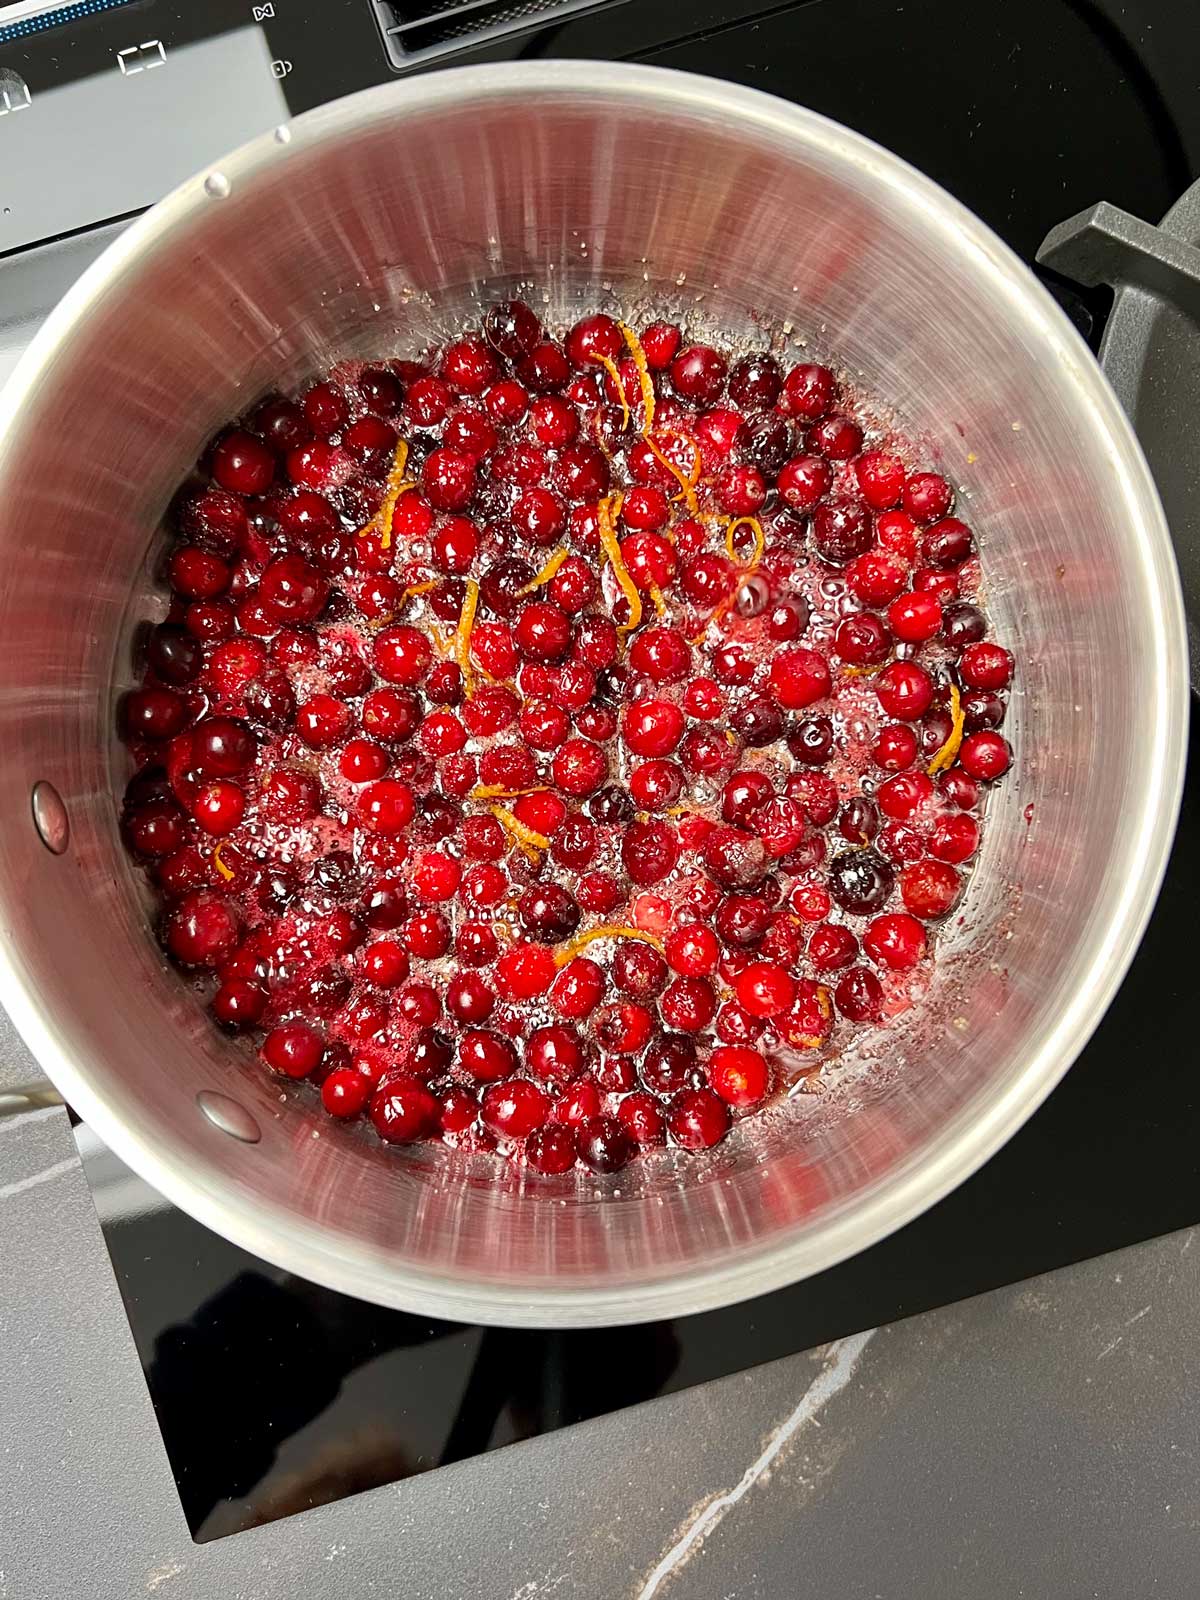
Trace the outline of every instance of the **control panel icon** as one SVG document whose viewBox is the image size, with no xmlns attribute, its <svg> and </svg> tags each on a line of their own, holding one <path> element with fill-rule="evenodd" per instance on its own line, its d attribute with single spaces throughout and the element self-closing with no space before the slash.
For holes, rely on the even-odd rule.
<svg viewBox="0 0 1200 1600">
<path fill-rule="evenodd" d="M 126 76 L 130 76 L 160 67 L 166 63 L 166 52 L 161 40 L 155 39 L 118 51 L 116 54 L 121 73 Z"/>
<path fill-rule="evenodd" d="M 22 77 L 11 69 L 0 68 L 0 116 L 27 109 L 31 104 L 30 90 Z"/>
</svg>

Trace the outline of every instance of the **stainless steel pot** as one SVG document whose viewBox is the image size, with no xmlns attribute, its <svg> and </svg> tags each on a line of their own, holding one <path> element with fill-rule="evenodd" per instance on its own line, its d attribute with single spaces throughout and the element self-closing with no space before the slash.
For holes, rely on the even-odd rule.
<svg viewBox="0 0 1200 1600">
<path fill-rule="evenodd" d="M 1125 970 L 1156 896 L 1182 785 L 1187 697 L 1184 621 L 1167 531 L 1137 442 L 1085 347 L 1024 267 L 970 214 L 899 160 L 832 123 L 754 92 L 644 68 L 542 63 L 452 71 L 359 95 L 275 130 L 177 191 L 120 238 L 55 311 L 0 400 L 0 978 L 3 1002 L 55 1083 L 111 1146 L 168 1197 L 234 1241 L 301 1274 L 369 1299 L 453 1318 L 530 1325 L 598 1324 L 689 1312 L 765 1291 L 834 1263 L 912 1218 L 980 1165 L 1040 1103 L 1088 1038 Z M 530 283 L 551 320 L 598 301 L 653 298 L 738 329 L 760 314 L 837 356 L 967 490 L 983 543 L 995 622 L 1021 663 L 1011 722 L 1018 765 L 996 797 L 967 916 L 919 1014 L 830 1075 L 827 1095 L 798 1097 L 700 1160 L 648 1162 L 615 1178 L 537 1182 L 432 1148 L 399 1153 L 331 1126 L 304 1091 L 286 1093 L 211 1029 L 183 982 L 161 962 L 114 824 L 113 696 L 127 670 L 131 622 L 152 609 L 146 555 L 170 493 L 211 430 L 274 384 L 295 384 L 338 355 L 415 349 L 479 300 Z M 71 841 L 61 856 L 43 847 L 30 814 L 37 783 L 51 783 L 65 802 Z"/>
</svg>

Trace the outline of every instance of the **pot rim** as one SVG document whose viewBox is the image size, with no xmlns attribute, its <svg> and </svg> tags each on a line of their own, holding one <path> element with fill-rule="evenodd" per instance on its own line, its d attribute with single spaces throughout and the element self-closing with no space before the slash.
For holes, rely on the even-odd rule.
<svg viewBox="0 0 1200 1600">
<path fill-rule="evenodd" d="M 877 144 L 827 118 L 760 92 L 693 75 L 640 65 L 566 61 L 460 67 L 373 88 L 303 114 L 281 130 L 262 135 L 205 170 L 222 172 L 234 187 L 293 154 L 406 111 L 449 107 L 485 97 L 615 96 L 738 121 L 765 137 L 818 149 L 896 190 L 944 238 L 946 249 L 964 255 L 1073 384 L 1080 409 L 1107 438 L 1148 596 L 1143 649 L 1154 670 L 1155 755 L 1136 814 L 1128 819 L 1130 871 L 1114 897 L 1106 927 L 1094 934 L 1077 990 L 1027 1060 L 962 1109 L 924 1148 L 810 1233 L 663 1281 L 573 1289 L 492 1285 L 411 1269 L 384 1254 L 325 1234 L 320 1226 L 259 1200 L 253 1213 L 227 1193 L 200 1181 L 184 1160 L 131 1130 L 90 1082 L 25 984 L 18 952 L 0 937 L 0 994 L 24 1040 L 66 1098 L 114 1152 L 169 1200 L 246 1250 L 341 1292 L 426 1315 L 473 1323 L 537 1327 L 613 1325 L 695 1313 L 765 1293 L 833 1265 L 903 1226 L 961 1183 L 1004 1143 L 1048 1095 L 1089 1039 L 1129 966 L 1157 898 L 1175 829 L 1184 780 L 1189 700 L 1185 616 L 1169 533 L 1146 460 L 1109 384 L 1073 326 L 1025 265 L 985 224 L 928 178 Z M 68 349 L 73 330 L 134 261 L 215 202 L 201 173 L 183 184 L 129 227 L 74 284 L 43 325 L 0 395 L 0 443 L 19 430 L 24 398 Z"/>
</svg>

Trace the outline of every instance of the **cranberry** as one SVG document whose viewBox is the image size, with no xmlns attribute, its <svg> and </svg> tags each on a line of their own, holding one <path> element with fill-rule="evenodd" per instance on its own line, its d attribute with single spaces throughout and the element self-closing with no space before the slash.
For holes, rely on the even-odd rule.
<svg viewBox="0 0 1200 1600">
<path fill-rule="evenodd" d="M 665 1121 L 662 1111 L 655 1098 L 648 1093 L 637 1092 L 628 1095 L 620 1103 L 617 1109 L 617 1118 L 627 1133 L 638 1146 L 651 1146 L 665 1143 Z"/>
<path fill-rule="evenodd" d="M 901 773 L 881 783 L 876 794 L 879 808 L 886 816 L 899 821 L 909 821 L 926 807 L 934 794 L 934 783 L 923 771 Z"/>
<path fill-rule="evenodd" d="M 653 370 L 664 370 L 669 366 L 678 349 L 681 337 L 679 328 L 673 324 L 662 322 L 657 322 L 648 326 L 641 334 L 641 343 L 648 366 Z"/>
<path fill-rule="evenodd" d="M 553 1123 L 536 1128 L 528 1137 L 525 1144 L 525 1154 L 528 1165 L 537 1171 L 548 1175 L 566 1173 L 576 1164 L 576 1136 L 573 1128 L 562 1123 Z"/>
<path fill-rule="evenodd" d="M 411 821 L 415 812 L 415 805 L 412 791 L 408 785 L 394 779 L 382 779 L 372 784 L 363 791 L 358 803 L 358 814 L 364 826 L 377 833 L 390 834 L 403 831 Z"/>
<path fill-rule="evenodd" d="M 767 486 L 762 474 L 756 467 L 745 465 L 733 465 L 726 468 L 718 477 L 716 487 L 717 498 L 722 511 L 734 516 L 754 515 L 762 506 L 767 496 Z"/>
<path fill-rule="evenodd" d="M 169 856 L 180 849 L 186 841 L 186 828 L 183 814 L 174 800 L 163 798 L 154 800 L 129 813 L 125 825 L 126 837 L 131 847 L 137 854 L 150 858 Z"/>
<path fill-rule="evenodd" d="M 728 368 L 725 358 L 710 346 L 694 345 L 681 352 L 672 360 L 670 368 L 671 380 L 676 393 L 695 404 L 709 405 L 718 397 L 724 387 Z"/>
<path fill-rule="evenodd" d="M 312 432 L 326 437 L 341 430 L 349 419 L 349 406 L 344 394 L 330 383 L 322 382 L 311 387 L 304 396 L 302 405 L 304 420 Z"/>
<path fill-rule="evenodd" d="M 840 970 L 856 959 L 858 952 L 858 942 L 852 931 L 843 924 L 820 922 L 809 938 L 807 950 L 809 960 L 814 969 L 821 972 Z"/>
<path fill-rule="evenodd" d="M 370 1079 L 352 1067 L 335 1069 L 324 1081 L 321 1087 L 321 1098 L 324 1109 L 331 1115 L 344 1119 L 356 1117 L 364 1110 L 372 1092 Z"/>
<path fill-rule="evenodd" d="M 199 789 L 192 807 L 192 813 L 199 826 L 208 834 L 219 837 L 233 832 L 243 820 L 246 804 L 245 793 L 239 786 L 227 780 L 216 780 Z"/>
<path fill-rule="evenodd" d="M 615 362 L 624 349 L 624 341 L 619 325 L 610 317 L 603 314 L 595 314 L 587 317 L 576 323 L 570 332 L 566 341 L 567 355 L 575 366 L 582 368 L 602 357 Z"/>
<path fill-rule="evenodd" d="M 578 1126 L 576 1140 L 580 1158 L 596 1172 L 605 1174 L 617 1172 L 631 1160 L 635 1152 L 634 1141 L 622 1122 L 617 1117 L 601 1116 L 583 1121 Z"/>
<path fill-rule="evenodd" d="M 1007 650 L 996 644 L 985 642 L 970 642 L 963 650 L 959 660 L 958 673 L 961 684 L 971 689 L 996 691 L 1005 688 L 1011 680 L 1013 668 L 1013 658 Z"/>
<path fill-rule="evenodd" d="M 779 704 L 787 709 L 801 709 L 828 695 L 831 685 L 828 662 L 820 653 L 804 646 L 795 646 L 777 652 L 771 665 L 769 680 L 772 693 Z"/>
<path fill-rule="evenodd" d="M 667 823 L 660 821 L 635 822 L 629 823 L 621 842 L 621 860 L 632 882 L 643 887 L 659 882 L 668 876 L 676 864 L 679 849 L 677 833 Z"/>
<path fill-rule="evenodd" d="M 970 529 L 956 518 L 947 517 L 935 523 L 926 530 L 921 540 L 922 557 L 928 566 L 941 570 L 956 568 L 969 558 L 974 549 L 974 541 Z"/>
<path fill-rule="evenodd" d="M 824 418 L 809 431 L 808 440 L 810 447 L 818 453 L 836 461 L 846 461 L 856 455 L 863 443 L 863 430 L 847 416 L 834 415 Z"/>
<path fill-rule="evenodd" d="M 608 761 L 603 749 L 589 740 L 573 739 L 563 744 L 554 757 L 553 774 L 556 785 L 565 793 L 580 797 L 592 795 L 601 788 L 608 771 Z"/>
<path fill-rule="evenodd" d="M 834 899 L 849 913 L 866 915 L 880 910 L 890 895 L 894 882 L 894 875 L 888 863 L 872 849 L 844 853 L 834 858 L 829 867 L 829 887 Z"/>
<path fill-rule="evenodd" d="M 729 393 L 735 404 L 746 410 L 765 410 L 775 405 L 783 386 L 783 376 L 778 363 L 769 353 L 747 355 L 734 363 L 729 376 Z"/>
<path fill-rule="evenodd" d="M 844 618 L 837 624 L 834 635 L 834 647 L 842 660 L 858 665 L 877 665 L 885 659 L 891 649 L 888 633 L 881 620 L 871 612 L 860 612 Z"/>
<path fill-rule="evenodd" d="M 932 473 L 919 473 L 911 476 L 905 484 L 902 500 L 904 511 L 917 522 L 924 524 L 932 523 L 946 516 L 953 502 L 953 491 L 944 478 Z"/>
<path fill-rule="evenodd" d="M 712 829 L 704 839 L 701 852 L 705 866 L 717 881 L 727 887 L 744 887 L 761 880 L 765 867 L 765 852 L 762 841 L 740 829 L 730 826 L 720 826 Z"/>
<path fill-rule="evenodd" d="M 788 748 L 794 759 L 806 765 L 819 766 L 828 762 L 832 756 L 834 744 L 833 726 L 829 718 L 822 716 L 803 719 L 788 740 Z"/>
<path fill-rule="evenodd" d="M 889 627 L 896 637 L 907 642 L 917 643 L 932 639 L 940 630 L 942 623 L 942 608 L 938 600 L 930 593 L 914 592 L 898 597 L 889 605 L 887 615 Z"/>
<path fill-rule="evenodd" d="M 498 423 L 509 425 L 519 422 L 526 414 L 529 404 L 529 396 L 525 386 L 514 380 L 503 380 L 488 390 L 484 398 L 484 403 L 490 416 Z"/>
<path fill-rule="evenodd" d="M 240 921 L 236 910 L 223 895 L 203 890 L 194 890 L 184 895 L 168 914 L 164 927 L 165 942 L 170 953 L 184 966 L 214 968 L 228 960 L 236 947 L 240 931 Z"/>
<path fill-rule="evenodd" d="M 425 497 L 429 504 L 438 511 L 462 511 L 474 494 L 476 465 L 474 457 L 461 450 L 452 448 L 442 448 L 432 452 L 426 459 L 422 469 L 422 485 Z"/>
<path fill-rule="evenodd" d="M 754 1017 L 769 1018 L 790 1008 L 794 998 L 795 986 L 793 981 L 782 967 L 767 961 L 756 961 L 743 968 L 735 980 L 734 989 L 741 1006 Z"/>
<path fill-rule="evenodd" d="M 227 563 L 209 552 L 196 546 L 182 546 L 175 551 L 169 563 L 168 574 L 172 587 L 179 593 L 194 599 L 211 599 L 225 592 L 230 580 L 230 569 Z"/>
<path fill-rule="evenodd" d="M 674 762 L 662 759 L 649 761 L 634 769 L 629 778 L 630 791 L 636 803 L 645 810 L 666 810 L 678 801 L 684 786 L 684 775 L 682 769 Z"/>
<path fill-rule="evenodd" d="M 887 771 L 898 772 L 907 769 L 915 760 L 918 749 L 917 734 L 905 724 L 887 724 L 879 732 L 872 747 L 872 758 L 878 766 Z"/>
<path fill-rule="evenodd" d="M 538 393 L 551 392 L 562 388 L 570 378 L 570 367 L 562 350 L 553 342 L 545 341 L 534 346 L 527 356 L 518 364 L 517 375 L 527 388 Z"/>
<path fill-rule="evenodd" d="M 779 401 L 780 409 L 786 414 L 808 422 L 823 416 L 832 402 L 835 391 L 835 380 L 829 367 L 813 364 L 802 364 L 790 370 L 785 378 Z"/>
<path fill-rule="evenodd" d="M 702 1030 L 710 1024 L 716 1010 L 716 997 L 710 982 L 704 977 L 679 976 L 672 980 L 662 995 L 659 1004 L 663 1019 L 671 1029 L 687 1033 L 694 1033 Z"/>
<path fill-rule="evenodd" d="M 778 471 L 777 490 L 781 500 L 797 512 L 810 512 L 828 492 L 832 482 L 832 472 L 826 460 L 819 456 L 807 455 L 792 458 Z"/>
<path fill-rule="evenodd" d="M 906 970 L 916 965 L 924 955 L 927 941 L 923 926 L 915 917 L 907 913 L 893 913 L 877 917 L 868 925 L 863 937 L 863 947 L 877 964 L 895 970 Z"/>
<path fill-rule="evenodd" d="M 855 967 L 846 972 L 839 981 L 834 992 L 838 1010 L 849 1020 L 859 1022 L 873 1020 L 882 1009 L 883 991 L 879 981 L 868 968 Z"/>
<path fill-rule="evenodd" d="M 905 481 L 905 469 L 902 461 L 893 454 L 881 451 L 863 453 L 855 463 L 855 473 L 862 496 L 874 510 L 881 511 L 891 508 L 899 502 Z"/>
<path fill-rule="evenodd" d="M 570 620 L 562 610 L 551 602 L 534 600 L 527 603 L 519 615 L 514 630 L 516 643 L 526 658 L 545 661 L 558 661 L 566 652 L 571 641 L 572 631 Z"/>
<path fill-rule="evenodd" d="M 984 615 L 974 606 L 964 601 L 944 607 L 942 637 L 951 648 L 961 652 L 967 647 L 983 639 L 986 629 Z"/>
<path fill-rule="evenodd" d="M 873 542 L 873 533 L 868 513 L 857 502 L 845 499 L 828 499 L 815 508 L 812 518 L 813 547 L 821 559 L 834 566 L 842 566 L 869 550 Z"/>
<path fill-rule="evenodd" d="M 718 941 L 712 931 L 707 926 L 698 923 L 682 925 L 669 934 L 665 943 L 665 955 L 670 966 L 678 973 L 684 976 L 702 976 L 712 972 L 716 965 L 719 953 Z"/>
<path fill-rule="evenodd" d="M 386 629 L 376 635 L 373 645 L 373 657 L 375 670 L 390 683 L 413 688 L 421 683 L 427 675 L 432 661 L 432 649 L 429 639 L 421 632 L 410 626 L 401 625 Z"/>
<path fill-rule="evenodd" d="M 412 694 L 393 688 L 381 688 L 368 695 L 363 702 L 361 717 L 364 729 L 386 744 L 401 743 L 412 735 L 421 720 L 420 704 Z"/>
<path fill-rule="evenodd" d="M 484 320 L 484 335 L 493 348 L 508 361 L 516 362 L 529 353 L 542 337 L 542 329 L 539 319 L 529 306 L 521 301 L 508 301 L 495 304 L 489 310 Z"/>
<path fill-rule="evenodd" d="M 963 741 L 958 754 L 958 761 L 969 776 L 982 782 L 991 782 L 1002 776 L 1010 768 L 1012 757 L 1011 747 L 1000 734 L 988 729 L 984 729 L 968 735 Z"/>
<path fill-rule="evenodd" d="M 261 1047 L 261 1054 L 265 1062 L 275 1071 L 292 1078 L 304 1078 L 314 1072 L 321 1063 L 325 1047 L 323 1037 L 309 1024 L 302 1022 L 290 1022 L 276 1027 L 268 1033 Z"/>
<path fill-rule="evenodd" d="M 240 430 L 235 430 L 225 436 L 214 451 L 212 464 L 213 476 L 222 488 L 235 493 L 248 496 L 263 494 L 271 484 L 275 471 L 274 457 L 269 447 L 253 435 Z"/>
<path fill-rule="evenodd" d="M 123 717 L 127 733 L 132 738 L 161 740 L 173 737 L 182 727 L 186 717 L 184 702 L 179 696 L 167 689 L 145 688 L 131 692 L 126 698 L 123 707 Z"/>
<path fill-rule="evenodd" d="M 940 861 L 929 859 L 913 863 L 902 870 L 899 880 L 900 892 L 906 909 L 915 917 L 925 920 L 937 919 L 947 914 L 957 900 L 961 885 L 959 876 L 952 867 Z"/>
<path fill-rule="evenodd" d="M 766 1061 L 758 1051 L 743 1046 L 725 1045 L 713 1050 L 706 1070 L 710 1088 L 727 1104 L 743 1109 L 759 1105 L 765 1099 L 769 1086 L 769 1071 Z"/>
<path fill-rule="evenodd" d="M 484 1092 L 481 1103 L 481 1116 L 484 1124 L 500 1137 L 523 1139 L 545 1123 L 550 1114 L 551 1104 L 549 1097 L 535 1085 L 524 1079 L 517 1078 L 503 1083 L 492 1083 Z"/>
<path fill-rule="evenodd" d="M 477 337 L 467 337 L 459 340 L 447 347 L 442 362 L 442 375 L 452 388 L 463 394 L 482 394 L 499 377 L 499 369 L 494 357 L 483 340 Z"/>
<path fill-rule="evenodd" d="M 162 624 L 150 636 L 147 652 L 148 665 L 164 682 L 177 687 L 191 682 L 199 674 L 203 659 L 202 648 L 194 637 L 182 629 Z"/>
<path fill-rule="evenodd" d="M 874 803 L 863 797 L 859 796 L 851 799 L 842 807 L 838 817 L 838 832 L 847 842 L 857 845 L 865 845 L 873 840 L 879 828 L 879 817 L 878 810 Z"/>
<path fill-rule="evenodd" d="M 418 1079 L 407 1074 L 391 1074 L 379 1088 L 371 1101 L 370 1114 L 372 1122 L 380 1138 L 389 1143 L 412 1142 L 433 1131 L 439 1120 L 440 1107 L 436 1098 Z"/>
<path fill-rule="evenodd" d="M 532 937 L 543 944 L 555 944 L 569 938 L 578 925 L 580 918 L 579 905 L 567 889 L 557 884 L 550 883 L 531 886 L 519 899 L 518 912 L 523 926 Z"/>
<path fill-rule="evenodd" d="M 719 1142 L 728 1132 L 731 1119 L 725 1102 L 709 1089 L 684 1089 L 673 1098 L 668 1109 L 667 1123 L 670 1134 L 675 1143 L 687 1149 L 697 1150 L 709 1147 Z"/>
<path fill-rule="evenodd" d="M 931 706 L 933 695 L 932 680 L 924 669 L 908 661 L 893 661 L 874 678 L 874 686 L 882 708 L 888 715 L 901 721 L 910 722 L 919 720 Z"/>
<path fill-rule="evenodd" d="M 579 1019 L 588 1015 L 599 1003 L 603 996 L 606 981 L 603 969 L 587 958 L 577 957 L 568 963 L 554 980 L 550 994 L 551 1002 L 560 1015 L 572 1019 Z"/>
</svg>

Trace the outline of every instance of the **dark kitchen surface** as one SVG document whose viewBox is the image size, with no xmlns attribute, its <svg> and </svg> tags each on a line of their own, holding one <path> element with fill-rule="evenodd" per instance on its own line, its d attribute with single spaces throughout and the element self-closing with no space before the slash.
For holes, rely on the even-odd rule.
<svg viewBox="0 0 1200 1600">
<path fill-rule="evenodd" d="M 891 1240 L 816 1279 L 741 1307 L 642 1329 L 550 1335 L 454 1327 L 374 1309 L 287 1278 L 237 1251 L 151 1196 L 84 1140 L 109 1244 L 190 1528 L 206 1539 L 705 1381 L 1195 1222 L 1200 1112 L 1194 1081 L 1188 932 L 1200 859 L 1200 773 L 1193 755 L 1182 828 L 1162 900 L 1135 966 L 1096 1038 L 1059 1090 L 1005 1150 L 956 1194 Z M 933 0 L 898 8 L 866 0 L 814 0 L 800 7 L 627 1 L 444 58 L 448 63 L 540 55 L 630 58 L 736 80 L 805 103 L 876 138 L 943 183 L 1030 259 L 1051 224 L 1102 197 L 1155 220 L 1200 172 L 1200 119 L 1194 13 L 1188 3 L 1087 4 L 1085 0 L 1010 0 L 1002 6 Z M 18 70 L 33 91 L 96 99 L 127 90 L 128 64 L 113 76 L 112 58 L 161 34 L 165 72 L 147 60 L 130 93 L 172 85 L 196 97 L 197 116 L 164 168 L 140 166 L 131 146 L 111 182 L 48 198 L 34 118 L 0 119 L 0 137 L 29 124 L 26 172 L 0 166 L 0 255 L 135 210 L 152 200 L 173 160 L 181 176 L 259 126 L 391 75 L 371 0 L 252 7 L 235 0 L 195 8 L 140 0 L 11 39 L 0 7 L 0 69 Z M 1105 298 L 1051 285 L 1094 341 Z M 224 105 L 206 74 L 218 63 L 247 94 Z M 0 262 L 0 332 L 6 316 L 4 263 Z M 103 138 L 119 137 L 119 119 L 106 121 Z"/>
</svg>

